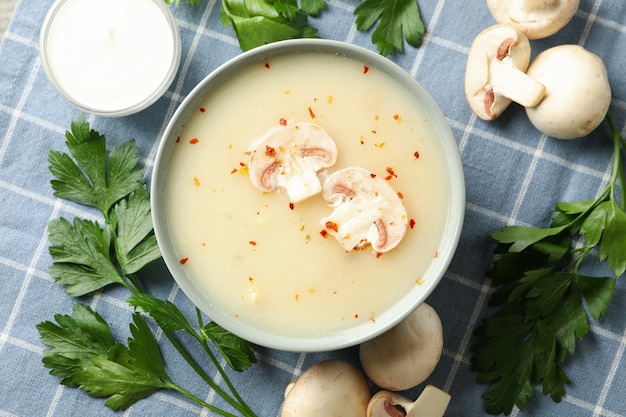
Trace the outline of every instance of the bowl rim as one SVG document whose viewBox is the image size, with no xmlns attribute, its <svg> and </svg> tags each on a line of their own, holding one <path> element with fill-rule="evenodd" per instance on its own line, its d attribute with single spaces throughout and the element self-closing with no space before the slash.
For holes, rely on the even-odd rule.
<svg viewBox="0 0 626 417">
<path fill-rule="evenodd" d="M 269 348 L 295 352 L 314 352 L 331 351 L 355 346 L 379 335 L 396 325 L 418 307 L 432 292 L 444 276 L 457 248 L 464 220 L 465 206 L 465 183 L 460 153 L 450 126 L 438 105 L 425 89 L 404 69 L 392 61 L 366 48 L 341 41 L 313 38 L 274 42 L 239 54 L 219 66 L 198 83 L 183 100 L 168 123 L 162 136 L 155 156 L 151 180 L 151 208 L 155 233 L 166 265 L 176 282 L 189 299 L 212 320 L 227 330 L 252 343 Z M 182 128 L 213 88 L 235 76 L 241 70 L 255 63 L 262 63 L 273 57 L 300 52 L 313 52 L 325 54 L 337 54 L 354 59 L 369 67 L 384 71 L 410 90 L 416 101 L 423 107 L 441 140 L 449 167 L 451 195 L 448 207 L 448 218 L 439 247 L 439 256 L 432 261 L 423 275 L 428 277 L 424 284 L 411 291 L 391 307 L 377 316 L 376 325 L 366 322 L 351 328 L 333 332 L 327 335 L 312 335 L 308 337 L 269 333 L 219 311 L 198 289 L 190 280 L 175 254 L 175 250 L 169 237 L 164 209 L 164 185 L 171 151 Z"/>
<path fill-rule="evenodd" d="M 55 0 L 48 11 L 41 26 L 39 41 L 40 58 L 44 72 L 48 81 L 55 91 L 66 101 L 79 110 L 92 114 L 105 117 L 119 117 L 131 115 L 140 112 L 155 103 L 168 89 L 176 77 L 180 64 L 182 52 L 182 44 L 180 32 L 175 18 L 170 8 L 161 0 L 150 0 L 160 10 L 166 20 L 172 37 L 173 47 L 170 65 L 165 76 L 152 92 L 139 101 L 127 107 L 110 110 L 97 108 L 81 102 L 69 94 L 58 81 L 50 64 L 48 53 L 48 40 L 51 29 L 58 14 L 66 4 L 73 0 Z"/>
</svg>

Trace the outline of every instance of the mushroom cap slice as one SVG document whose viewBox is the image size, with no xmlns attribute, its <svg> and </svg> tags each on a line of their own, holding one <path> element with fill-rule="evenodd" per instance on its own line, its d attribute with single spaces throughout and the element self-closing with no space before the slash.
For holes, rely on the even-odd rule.
<svg viewBox="0 0 626 417">
<path fill-rule="evenodd" d="M 532 124 L 541 132 L 552 137 L 562 139 L 571 139 L 585 136 L 598 127 L 605 117 L 611 102 L 611 90 L 605 65 L 600 57 L 578 45 L 560 45 L 548 49 L 540 53 L 531 64 L 528 70 L 528 74 L 546 86 L 546 94 L 543 100 L 536 106 L 532 108 L 526 108 L 526 112 Z"/>
<path fill-rule="evenodd" d="M 557 32 L 565 26 L 573 17 L 579 6 L 579 0 L 487 0 L 488 7 L 496 21 L 501 24 L 507 24 L 521 30 L 530 40 L 545 38 Z"/>
<path fill-rule="evenodd" d="M 397 391 L 409 389 L 423 382 L 434 370 L 440 358 L 443 348 L 443 331 L 440 319 L 435 310 L 428 304 L 422 303 L 415 311 L 393 328 L 371 340 L 360 344 L 359 351 L 361 363 L 366 374 L 376 385 L 386 390 Z"/>
<path fill-rule="evenodd" d="M 465 78 L 465 92 L 468 103 L 472 109 L 481 119 L 489 121 L 496 118 L 514 101 L 525 107 L 534 106 L 542 99 L 546 89 L 538 82 L 527 76 L 525 72 L 529 65 L 531 52 L 530 45 L 527 37 L 517 29 L 507 25 L 494 25 L 484 30 L 476 36 L 471 47 L 466 65 Z"/>
<path fill-rule="evenodd" d="M 305 122 L 297 122 L 275 126 L 255 140 L 250 147 L 247 160 L 249 176 L 254 186 L 263 192 L 270 192 L 277 187 L 284 188 L 292 202 L 300 201 L 321 192 L 321 185 L 316 173 L 321 169 L 334 165 L 337 158 L 337 149 L 334 141 L 322 127 L 316 124 Z"/>
<path fill-rule="evenodd" d="M 286 392 L 280 417 L 361 417 L 365 416 L 371 393 L 368 385 L 362 373 L 354 366 L 342 360 L 334 359 L 319 362 L 308 369 L 300 376 Z"/>
<path fill-rule="evenodd" d="M 443 417 L 451 398 L 449 394 L 431 385 L 427 385 L 416 401 L 412 402 L 402 395 L 392 392 L 384 390 L 378 392 L 369 400 L 367 412 L 367 417 Z"/>
<path fill-rule="evenodd" d="M 328 234 L 336 238 L 343 248 L 348 251 L 369 243 L 376 252 L 381 253 L 386 252 L 397 246 L 404 236 L 408 222 L 406 211 L 398 195 L 391 187 L 387 181 L 368 170 L 358 167 L 349 167 L 337 171 L 327 177 L 324 183 L 323 192 L 324 199 L 332 203 L 333 211 L 330 215 L 321 219 L 321 225 Z"/>
</svg>

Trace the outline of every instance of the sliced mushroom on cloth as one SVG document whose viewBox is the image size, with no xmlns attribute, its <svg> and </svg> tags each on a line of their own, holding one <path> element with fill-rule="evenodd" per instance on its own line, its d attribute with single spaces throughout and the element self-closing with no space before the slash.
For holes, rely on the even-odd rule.
<svg viewBox="0 0 626 417">
<path fill-rule="evenodd" d="M 406 210 L 396 191 L 383 178 L 368 170 L 358 167 L 349 167 L 337 171 L 326 178 L 323 189 L 323 196 L 326 201 L 330 202 L 334 212 L 321 220 L 321 225 L 328 234 L 336 238 L 343 248 L 347 251 L 365 246 L 369 243 L 375 252 L 383 253 L 395 248 L 405 235 L 408 222 Z"/>
<path fill-rule="evenodd" d="M 465 80 L 465 92 L 468 103 L 474 112 L 483 120 L 491 121 L 498 117 L 513 101 L 525 107 L 533 107 L 541 101 L 545 94 L 545 87 L 539 82 L 528 76 L 525 72 L 529 66 L 531 53 L 530 43 L 528 39 L 522 32 L 508 25 L 495 25 L 486 29 L 477 35 L 471 47 L 466 65 Z"/>
<path fill-rule="evenodd" d="M 573 17 L 579 6 L 579 0 L 487 0 L 488 7 L 496 21 L 501 24 L 507 24 L 521 30 L 530 40 L 545 38 L 557 32 L 565 26 Z"/>
<path fill-rule="evenodd" d="M 337 157 L 336 143 L 320 125 L 306 122 L 296 122 L 274 127 L 262 135 L 253 142 L 248 152 L 248 166 L 249 176 L 254 186 L 263 192 L 270 192 L 277 187 L 285 189 L 291 201 L 296 202 L 303 200 L 322 191 L 317 172 L 324 168 L 334 165 Z"/>
<path fill-rule="evenodd" d="M 378 392 L 373 396 L 368 404 L 367 413 L 367 417 L 442 417 L 447 409 L 451 396 L 447 393 L 431 385 L 427 385 L 421 394 L 414 402 L 399 394 L 384 390 Z"/>
</svg>

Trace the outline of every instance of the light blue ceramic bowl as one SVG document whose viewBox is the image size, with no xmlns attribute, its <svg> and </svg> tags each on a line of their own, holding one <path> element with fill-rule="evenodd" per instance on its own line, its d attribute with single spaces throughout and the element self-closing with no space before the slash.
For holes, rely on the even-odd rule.
<svg viewBox="0 0 626 417">
<path fill-rule="evenodd" d="M 463 170 L 456 141 L 447 122 L 438 106 L 422 86 L 405 71 L 390 60 L 364 48 L 338 41 L 315 39 L 301 39 L 274 43 L 245 52 L 220 66 L 197 85 L 182 103 L 172 118 L 164 134 L 156 157 L 151 184 L 153 221 L 157 238 L 165 261 L 176 282 L 195 305 L 221 326 L 239 336 L 258 345 L 287 351 L 304 352 L 329 351 L 354 346 L 372 338 L 389 329 L 407 316 L 425 300 L 438 284 L 446 271 L 457 247 L 463 223 L 465 207 L 465 188 Z M 434 127 L 444 149 L 449 169 L 451 195 L 448 210 L 448 221 L 440 239 L 439 256 L 431 262 L 423 276 L 424 285 L 417 286 L 390 308 L 378 315 L 374 326 L 367 322 L 344 330 L 328 333 L 312 334 L 308 337 L 291 337 L 287 335 L 270 333 L 238 318 L 233 317 L 218 309 L 211 299 L 211 295 L 203 293 L 179 262 L 179 257 L 171 241 L 168 225 L 164 187 L 168 173 L 169 162 L 178 136 L 186 123 L 215 88 L 238 73 L 245 66 L 261 64 L 275 57 L 302 52 L 312 52 L 334 55 L 342 55 L 359 61 L 371 68 L 375 68 L 388 74 L 413 96 L 416 106 L 420 106 L 427 114 Z"/>
</svg>

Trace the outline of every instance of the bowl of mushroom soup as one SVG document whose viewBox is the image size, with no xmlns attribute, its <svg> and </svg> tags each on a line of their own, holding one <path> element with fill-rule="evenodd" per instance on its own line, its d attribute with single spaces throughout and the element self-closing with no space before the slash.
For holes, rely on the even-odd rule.
<svg viewBox="0 0 626 417">
<path fill-rule="evenodd" d="M 302 352 L 327 351 L 353 346 L 381 334 L 405 318 L 425 300 L 443 277 L 457 246 L 463 222 L 465 203 L 464 177 L 456 141 L 440 109 L 426 91 L 410 75 L 393 62 L 367 49 L 334 40 L 301 39 L 274 43 L 241 54 L 215 69 L 188 94 L 169 122 L 158 149 L 151 184 L 153 218 L 156 236 L 168 269 L 187 297 L 217 324 L 252 343 L 271 348 Z"/>
</svg>

